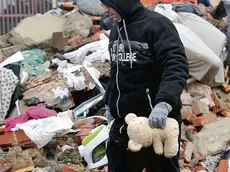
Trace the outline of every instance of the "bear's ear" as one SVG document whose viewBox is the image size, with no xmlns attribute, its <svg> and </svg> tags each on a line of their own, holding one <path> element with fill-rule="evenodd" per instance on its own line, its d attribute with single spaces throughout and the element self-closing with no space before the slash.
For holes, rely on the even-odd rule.
<svg viewBox="0 0 230 172">
<path fill-rule="evenodd" d="M 137 118 L 137 116 L 133 113 L 129 113 L 127 116 L 126 114 L 125 121 L 128 125 L 133 119 Z"/>
</svg>

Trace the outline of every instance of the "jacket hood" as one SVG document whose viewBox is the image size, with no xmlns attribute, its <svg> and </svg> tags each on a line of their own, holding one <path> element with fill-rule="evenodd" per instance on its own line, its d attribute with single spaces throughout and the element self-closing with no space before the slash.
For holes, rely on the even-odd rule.
<svg viewBox="0 0 230 172">
<path fill-rule="evenodd" d="M 128 19 L 138 11 L 139 9 L 143 7 L 143 4 L 139 1 L 141 0 L 101 0 L 102 3 L 107 5 L 108 6 L 112 8 L 120 15 L 122 19 Z"/>
</svg>

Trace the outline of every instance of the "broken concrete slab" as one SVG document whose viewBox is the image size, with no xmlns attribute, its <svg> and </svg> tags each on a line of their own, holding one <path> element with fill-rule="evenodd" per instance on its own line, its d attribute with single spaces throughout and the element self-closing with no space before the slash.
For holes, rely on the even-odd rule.
<svg viewBox="0 0 230 172">
<path fill-rule="evenodd" d="M 69 15 L 65 16 L 54 16 L 50 14 L 43 15 L 39 14 L 36 15 L 31 17 L 28 17 L 21 21 L 18 25 L 18 26 L 11 30 L 9 34 L 8 42 L 14 45 L 19 45 L 24 49 L 30 47 L 38 46 L 39 44 L 39 47 L 45 48 L 50 46 L 50 41 L 53 35 L 53 33 L 58 32 L 63 32 L 63 30 L 66 34 L 70 34 L 70 37 L 74 36 L 78 34 L 84 37 L 88 36 L 90 32 L 90 29 L 93 23 L 91 19 L 82 15 L 77 11 L 73 11 L 75 12 L 70 12 Z"/>
<path fill-rule="evenodd" d="M 8 44 L 9 34 L 4 35 L 0 36 L 0 48 L 5 48 L 10 46 L 9 42 Z"/>
<path fill-rule="evenodd" d="M 20 22 L 18 26 L 10 31 L 10 35 L 9 42 L 15 45 L 20 45 L 20 44 L 24 45 L 28 47 L 32 47 L 32 46 L 41 44 L 50 40 L 52 37 L 53 32 L 59 32 L 63 31 L 65 24 L 66 21 L 64 17 L 59 17 L 51 15 L 45 15 L 37 14 L 37 15 L 30 17 L 26 18 Z"/>
<path fill-rule="evenodd" d="M 62 103 L 62 102 L 61 101 L 57 101 L 55 98 L 55 95 L 53 91 L 52 90 L 59 87 L 64 89 L 68 87 L 65 82 L 65 81 L 58 78 L 57 75 L 53 75 L 55 74 L 52 75 L 57 77 L 56 79 L 51 79 L 45 83 L 45 81 L 43 84 L 25 91 L 23 94 L 24 95 L 23 100 L 24 100 L 26 105 L 30 105 L 39 103 L 44 102 L 46 106 L 51 107 L 55 107 L 61 105 L 57 103 Z M 70 105 L 69 108 L 70 108 L 75 105 L 71 104 L 68 103 L 70 102 L 65 101 L 67 102 L 63 102 L 68 104 Z M 64 98 L 63 100 L 65 100 Z"/>
<path fill-rule="evenodd" d="M 201 153 L 202 156 L 205 157 L 210 155 L 214 155 L 223 151 L 226 149 L 226 144 L 229 140 L 230 142 L 230 127 L 229 122 L 230 124 L 230 118 L 228 117 L 227 117 L 213 123 L 208 124 L 204 125 L 200 132 L 193 135 L 193 140 L 194 148 Z"/>
<path fill-rule="evenodd" d="M 78 34 L 84 37 L 86 37 L 88 36 L 90 32 L 90 28 L 92 27 L 93 23 L 91 19 L 87 17 L 82 15 L 76 10 L 71 12 L 70 13 L 67 17 L 64 29 L 65 32 L 69 33 L 70 37 L 72 37 Z"/>
<path fill-rule="evenodd" d="M 1 62 L 12 56 L 18 52 L 19 50 L 20 52 L 20 50 L 18 46 L 10 46 L 6 48 L 1 48 L 0 46 L 0 62 Z"/>
</svg>

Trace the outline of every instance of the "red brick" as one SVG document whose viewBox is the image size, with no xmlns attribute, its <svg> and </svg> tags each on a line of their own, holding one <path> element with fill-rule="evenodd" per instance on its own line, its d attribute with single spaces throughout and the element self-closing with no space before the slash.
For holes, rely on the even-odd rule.
<svg viewBox="0 0 230 172">
<path fill-rule="evenodd" d="M 219 165 L 216 172 L 227 172 L 228 170 L 228 160 L 220 160 Z"/>
<path fill-rule="evenodd" d="M 22 130 L 17 130 L 19 131 L 11 132 L 12 131 L 8 132 L 1 132 L 0 135 L 0 146 L 2 147 L 6 146 L 5 147 L 16 145 L 19 144 L 21 146 L 30 146 L 34 145 L 34 144 Z"/>
<path fill-rule="evenodd" d="M 194 114 L 197 115 L 208 113 L 209 113 L 209 108 L 205 103 L 198 101 L 194 102 L 192 105 L 192 109 Z"/>
<path fill-rule="evenodd" d="M 229 117 L 230 115 L 230 110 L 225 109 L 221 111 L 221 114 L 225 117 Z"/>
<path fill-rule="evenodd" d="M 192 119 L 197 117 L 192 113 L 190 112 L 183 112 L 182 115 L 182 120 L 186 122 L 192 123 Z"/>
<path fill-rule="evenodd" d="M 1 159 L 0 162 L 0 166 L 3 166 L 5 164 Z"/>
<path fill-rule="evenodd" d="M 70 166 L 65 166 L 62 170 L 62 172 L 80 172 L 80 170 L 78 169 L 76 169 Z"/>
<path fill-rule="evenodd" d="M 95 34 L 96 33 L 100 31 L 100 29 L 101 31 L 100 26 L 96 25 L 93 25 L 90 29 L 92 32 L 93 33 Z"/>
<path fill-rule="evenodd" d="M 210 114 L 203 114 L 204 119 L 206 124 L 211 123 L 217 121 L 217 115 L 213 113 L 208 113 Z"/>
<path fill-rule="evenodd" d="M 27 146 L 25 145 L 30 145 L 34 144 L 30 139 L 24 132 L 23 130 L 19 130 L 15 132 L 15 134 L 17 138 L 17 142 L 20 143 L 21 147 L 23 145 Z"/>
<path fill-rule="evenodd" d="M 0 127 L 0 133 L 4 132 L 4 128 L 2 127 Z"/>
<path fill-rule="evenodd" d="M 106 32 L 103 30 L 101 31 L 100 31 L 96 33 L 91 37 L 93 41 L 94 40 L 99 40 L 100 34 Z"/>
<path fill-rule="evenodd" d="M 76 47 L 81 44 L 83 43 L 83 39 L 82 36 L 78 35 L 75 36 L 70 39 L 69 39 L 68 43 L 69 42 L 72 47 L 72 48 Z"/>
<path fill-rule="evenodd" d="M 196 171 L 198 172 L 203 170 L 207 170 L 206 169 L 204 166 L 200 165 L 198 167 L 197 165 Z"/>
<path fill-rule="evenodd" d="M 220 103 L 221 105 L 220 100 L 216 94 L 217 93 L 212 93 L 211 97 L 215 105 L 213 108 L 214 113 L 216 113 L 220 111 L 221 109 L 220 105 Z"/>
<path fill-rule="evenodd" d="M 91 124 L 87 121 L 84 121 L 84 123 L 80 123 L 76 125 L 79 125 L 74 127 L 81 129 L 76 135 L 78 141 L 77 143 L 78 145 L 81 144 L 85 137 L 89 135 L 89 134 L 92 130 L 93 128 Z"/>
<path fill-rule="evenodd" d="M 203 116 L 199 116 L 201 117 L 194 118 L 192 121 L 193 126 L 196 127 L 202 127 L 205 123 L 204 117 Z"/>
</svg>

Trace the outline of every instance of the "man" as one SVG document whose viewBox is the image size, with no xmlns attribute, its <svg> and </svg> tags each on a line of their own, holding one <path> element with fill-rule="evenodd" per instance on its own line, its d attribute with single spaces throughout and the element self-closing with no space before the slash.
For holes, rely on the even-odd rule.
<svg viewBox="0 0 230 172">
<path fill-rule="evenodd" d="M 151 127 L 164 128 L 167 117 L 172 117 L 181 123 L 181 116 L 180 112 L 181 106 L 180 96 L 186 83 L 188 75 L 188 63 L 186 58 L 185 51 L 177 32 L 172 22 L 163 16 L 157 13 L 144 8 L 139 0 L 101 0 L 106 13 L 113 17 L 116 22 L 110 33 L 110 42 L 109 49 L 111 56 L 111 70 L 110 81 L 104 99 L 107 110 L 107 117 L 111 113 L 112 117 L 115 119 L 110 131 L 107 148 L 108 168 L 108 172 L 141 172 L 145 167 L 148 172 L 179 172 L 179 156 L 168 159 L 163 156 L 156 156 L 152 147 L 147 148 L 143 148 L 138 152 L 135 153 L 127 150 L 127 144 L 129 139 L 127 135 L 127 126 L 124 120 L 125 116 L 129 113 L 134 113 L 140 116 L 145 116 L 149 118 L 149 123 Z"/>
</svg>

